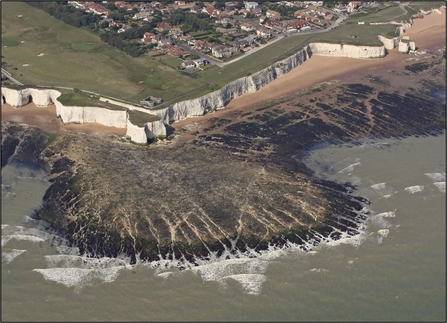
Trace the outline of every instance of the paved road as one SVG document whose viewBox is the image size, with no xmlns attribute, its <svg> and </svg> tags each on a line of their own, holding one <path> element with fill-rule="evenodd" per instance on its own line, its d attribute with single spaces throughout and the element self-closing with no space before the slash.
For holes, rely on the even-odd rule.
<svg viewBox="0 0 447 323">
<path fill-rule="evenodd" d="M 14 78 L 13 78 L 11 74 L 4 69 L 2 67 L 1 70 L 2 74 L 6 76 L 9 79 L 18 85 L 24 85 L 24 84 L 20 82 Z"/>
</svg>

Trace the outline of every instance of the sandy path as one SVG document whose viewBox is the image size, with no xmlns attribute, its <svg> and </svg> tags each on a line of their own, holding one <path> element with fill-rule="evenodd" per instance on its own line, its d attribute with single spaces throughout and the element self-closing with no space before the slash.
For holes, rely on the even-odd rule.
<svg viewBox="0 0 447 323">
<path fill-rule="evenodd" d="M 2 121 L 12 121 L 36 126 L 48 132 L 61 134 L 69 132 L 95 133 L 104 134 L 113 134 L 123 136 L 126 134 L 126 129 L 111 127 L 107 127 L 97 123 L 83 124 L 64 124 L 60 119 L 56 118 L 56 107 L 53 105 L 46 107 L 36 107 L 35 103 L 31 103 L 19 108 L 14 108 L 8 104 L 2 104 L 1 109 L 1 113 Z"/>
</svg>

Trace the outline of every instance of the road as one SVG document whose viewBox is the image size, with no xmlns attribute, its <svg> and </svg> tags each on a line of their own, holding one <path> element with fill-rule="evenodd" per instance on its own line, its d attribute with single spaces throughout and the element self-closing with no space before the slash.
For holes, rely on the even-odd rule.
<svg viewBox="0 0 447 323">
<path fill-rule="evenodd" d="M 20 82 L 14 78 L 13 78 L 11 74 L 4 69 L 2 67 L 1 70 L 2 74 L 6 76 L 9 79 L 18 85 L 24 85 L 24 84 Z"/>
</svg>

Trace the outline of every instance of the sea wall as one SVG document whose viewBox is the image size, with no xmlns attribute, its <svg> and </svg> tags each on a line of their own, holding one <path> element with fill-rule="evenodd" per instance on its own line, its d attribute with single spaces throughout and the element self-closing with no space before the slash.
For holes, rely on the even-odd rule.
<svg viewBox="0 0 447 323">
<path fill-rule="evenodd" d="M 386 52 L 384 46 L 359 46 L 344 44 L 317 43 L 316 43 L 310 43 L 309 46 L 311 50 L 312 54 L 327 56 L 346 57 L 359 59 L 363 59 L 380 58 L 385 56 Z"/>
</svg>

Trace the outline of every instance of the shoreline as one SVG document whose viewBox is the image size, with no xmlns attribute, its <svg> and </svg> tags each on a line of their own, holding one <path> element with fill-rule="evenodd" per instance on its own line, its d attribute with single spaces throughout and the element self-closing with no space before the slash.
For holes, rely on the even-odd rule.
<svg viewBox="0 0 447 323">
<path fill-rule="evenodd" d="M 399 54 L 397 46 L 382 59 L 360 59 L 314 55 L 293 70 L 269 83 L 254 93 L 245 93 L 233 99 L 223 108 L 202 116 L 190 117 L 173 122 L 171 126 L 176 130 L 192 125 L 198 122 L 205 123 L 210 117 L 224 116 L 232 111 L 236 110 L 244 112 L 251 107 L 288 96 L 325 82 L 350 80 L 354 75 L 361 73 L 383 73 L 388 69 L 400 64 L 407 59 L 409 55 Z M 419 50 L 436 50 L 445 46 L 445 8 L 441 6 L 440 13 L 432 13 L 423 19 L 416 19 L 412 27 L 405 31 L 404 35 L 415 41 Z M 42 109 L 39 113 L 36 108 L 32 113 L 39 116 L 38 120 L 28 118 L 29 124 L 40 125 L 58 133 L 71 132 L 80 132 L 89 133 L 125 135 L 121 129 L 94 124 L 90 125 L 84 124 L 80 125 L 72 124 L 59 125 L 50 119 L 45 122 L 41 116 L 46 116 Z M 19 112 L 14 114 L 8 106 L 1 112 L 3 120 L 26 119 Z M 188 134 L 180 135 L 184 141 L 191 138 Z M 9 113 L 3 113 L 5 109 Z"/>
</svg>

